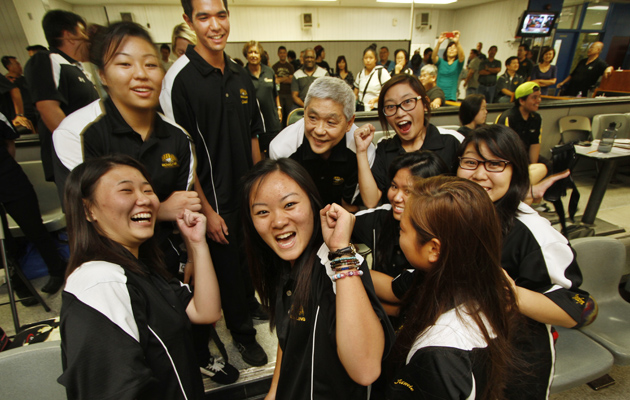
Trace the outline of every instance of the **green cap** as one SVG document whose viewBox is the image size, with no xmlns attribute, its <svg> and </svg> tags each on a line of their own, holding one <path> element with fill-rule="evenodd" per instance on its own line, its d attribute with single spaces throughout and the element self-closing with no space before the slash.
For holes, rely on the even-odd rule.
<svg viewBox="0 0 630 400">
<path fill-rule="evenodd" d="M 536 90 L 533 89 L 537 89 L 540 90 L 540 86 L 537 83 L 533 82 L 526 82 L 518 86 L 515 92 L 515 99 L 519 99 L 523 97 L 525 97 L 531 94 Z"/>
</svg>

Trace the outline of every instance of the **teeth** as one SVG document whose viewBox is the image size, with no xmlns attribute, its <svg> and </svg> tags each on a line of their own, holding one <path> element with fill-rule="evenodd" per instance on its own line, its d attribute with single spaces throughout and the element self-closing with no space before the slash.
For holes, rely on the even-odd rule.
<svg viewBox="0 0 630 400">
<path fill-rule="evenodd" d="M 224 36 L 222 35 L 218 35 L 214 36 L 211 36 L 211 39 L 213 39 L 217 40 L 222 38 Z"/>
<path fill-rule="evenodd" d="M 147 213 L 145 212 L 143 213 L 139 213 L 132 216 L 131 215 L 131 219 L 135 221 L 136 220 L 150 219 L 151 217 L 151 213 Z"/>
<path fill-rule="evenodd" d="M 151 89 L 143 88 L 137 88 L 133 89 L 134 91 L 141 92 L 149 92 L 150 90 Z"/>
<path fill-rule="evenodd" d="M 290 232 L 288 233 L 282 234 L 277 236 L 277 239 L 281 239 L 279 240 L 285 239 L 289 237 L 294 233 Z"/>
</svg>

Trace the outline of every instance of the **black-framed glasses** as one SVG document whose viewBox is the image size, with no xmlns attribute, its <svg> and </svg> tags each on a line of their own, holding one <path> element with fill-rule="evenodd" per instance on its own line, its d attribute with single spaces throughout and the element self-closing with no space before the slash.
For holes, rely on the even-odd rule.
<svg viewBox="0 0 630 400">
<path fill-rule="evenodd" d="M 459 164 L 460 168 L 467 170 L 475 170 L 478 168 L 479 164 L 483 164 L 486 171 L 496 173 L 504 171 L 507 166 L 510 162 L 503 160 L 487 160 L 483 161 L 468 157 L 459 157 Z"/>
<path fill-rule="evenodd" d="M 421 95 L 416 97 L 407 99 L 398 104 L 386 105 L 384 106 L 383 111 L 384 115 L 388 117 L 396 114 L 398 107 L 405 111 L 410 111 L 414 110 L 417 104 L 418 100 L 422 99 Z"/>
</svg>

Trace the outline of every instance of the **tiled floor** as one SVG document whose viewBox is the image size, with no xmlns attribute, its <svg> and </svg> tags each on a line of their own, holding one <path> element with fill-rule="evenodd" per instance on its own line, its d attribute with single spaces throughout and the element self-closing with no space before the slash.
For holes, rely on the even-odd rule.
<svg viewBox="0 0 630 400">
<path fill-rule="evenodd" d="M 243 362 L 236 348 L 232 345 L 231 338 L 225 327 L 224 320 L 217 322 L 217 329 L 226 346 L 231 363 L 241 370 L 241 377 L 238 382 L 259 380 L 271 376 L 275 362 L 277 342 L 275 333 L 269 331 L 268 323 L 259 321 L 255 322 L 258 340 L 265 350 L 269 358 L 269 365 L 259 368 L 252 368 Z M 630 248 L 630 178 L 627 174 L 618 174 L 615 181 L 610 184 L 599 211 L 598 218 L 615 224 L 624 228 L 627 232 L 613 235 L 621 240 Z M 617 382 L 611 387 L 595 392 L 586 385 L 552 396 L 552 400 L 579 399 L 626 399 L 630 390 L 630 366 L 623 367 L 615 366 L 610 374 Z M 51 296 L 45 295 L 44 298 L 52 309 L 50 313 L 44 311 L 41 305 L 27 308 L 17 305 L 21 323 L 26 324 L 46 319 L 59 314 L 61 303 L 61 296 L 60 292 Z M 595 178 L 593 169 L 573 174 L 581 194 L 578 211 L 578 215 L 584 210 Z M 0 310 L 0 324 L 11 336 L 14 332 L 10 310 L 8 306 L 2 306 Z M 214 384 L 211 380 L 206 380 L 206 389 L 215 392 L 218 396 L 227 389 Z M 0 303 L 7 300 L 6 284 L 0 287 Z M 40 278 L 34 281 L 35 286 L 39 288 L 45 283 L 47 278 Z M 212 343 L 211 348 L 214 353 L 219 354 Z M 230 395 L 224 398 L 235 398 Z M 625 272 L 630 274 L 630 268 Z"/>
</svg>

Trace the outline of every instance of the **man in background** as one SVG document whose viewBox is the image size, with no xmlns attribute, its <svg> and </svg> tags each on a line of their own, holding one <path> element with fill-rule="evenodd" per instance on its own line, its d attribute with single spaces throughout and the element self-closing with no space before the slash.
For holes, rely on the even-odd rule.
<svg viewBox="0 0 630 400">
<path fill-rule="evenodd" d="M 294 104 L 298 107 L 304 107 L 304 102 L 310 86 L 317 78 L 324 76 L 328 76 L 328 72 L 323 68 L 319 67 L 316 63 L 316 54 L 314 49 L 309 48 L 304 51 L 304 63 L 303 67 L 295 72 L 291 84 L 292 97 Z"/>
<path fill-rule="evenodd" d="M 273 69 L 276 76 L 276 83 L 279 85 L 280 89 L 278 93 L 279 95 L 280 106 L 282 107 L 282 127 L 285 127 L 287 123 L 288 115 L 293 109 L 293 100 L 291 90 L 291 84 L 295 70 L 292 64 L 287 59 L 287 50 L 285 46 L 280 46 L 278 49 L 278 55 L 279 61 L 272 66 Z"/>
<path fill-rule="evenodd" d="M 564 89 L 563 94 L 569 96 L 577 96 L 581 93 L 584 97 L 588 96 L 589 91 L 593 89 L 595 85 L 601 76 L 608 77 L 613 71 L 613 67 L 607 65 L 607 63 L 599 57 L 603 48 L 603 42 L 594 42 L 587 48 L 587 57 L 580 60 L 573 72 L 564 80 L 557 85 L 558 89 L 569 83 Z"/>
<path fill-rule="evenodd" d="M 498 49 L 498 47 L 493 45 L 488 49 L 488 58 L 480 62 L 479 69 L 479 76 L 478 80 L 479 84 L 477 91 L 478 94 L 484 95 L 488 104 L 493 103 L 494 100 L 497 82 L 497 76 L 500 71 L 502 66 L 500 60 L 494 59 Z"/>
</svg>

